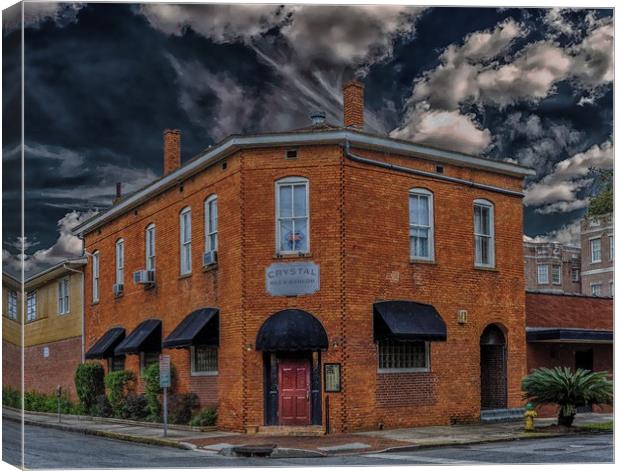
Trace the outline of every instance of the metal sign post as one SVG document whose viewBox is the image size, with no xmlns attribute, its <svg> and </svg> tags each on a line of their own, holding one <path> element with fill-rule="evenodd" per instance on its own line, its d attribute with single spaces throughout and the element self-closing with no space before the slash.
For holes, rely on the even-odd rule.
<svg viewBox="0 0 620 471">
<path fill-rule="evenodd" d="M 61 394 L 62 390 L 60 385 L 57 385 L 56 392 L 57 401 L 57 405 L 58 423 L 62 422 L 61 421 Z"/>
<path fill-rule="evenodd" d="M 163 388 L 163 423 L 164 427 L 163 432 L 163 436 L 167 438 L 168 426 L 168 399 L 167 395 L 168 389 L 171 385 L 170 362 L 170 355 L 159 355 L 159 367 L 160 387 Z"/>
</svg>

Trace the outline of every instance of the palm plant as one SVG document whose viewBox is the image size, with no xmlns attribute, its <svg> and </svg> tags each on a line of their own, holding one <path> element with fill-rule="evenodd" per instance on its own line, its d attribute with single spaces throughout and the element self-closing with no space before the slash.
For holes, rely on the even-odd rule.
<svg viewBox="0 0 620 471">
<path fill-rule="evenodd" d="M 613 400 L 613 384 L 608 378 L 607 372 L 593 372 L 581 369 L 574 371 L 565 367 L 556 367 L 554 368 L 540 368 L 534 370 L 522 380 L 522 389 L 525 393 L 523 397 L 535 405 L 550 404 L 556 404 L 560 406 L 558 417 L 558 424 L 564 426 L 571 427 L 576 413 L 577 406 L 583 404 L 611 404 Z"/>
</svg>

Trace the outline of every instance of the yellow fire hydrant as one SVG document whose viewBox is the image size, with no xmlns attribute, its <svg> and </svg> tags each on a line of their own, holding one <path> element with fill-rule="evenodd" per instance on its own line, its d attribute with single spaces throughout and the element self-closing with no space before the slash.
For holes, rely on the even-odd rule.
<svg viewBox="0 0 620 471">
<path fill-rule="evenodd" d="M 532 432 L 535 430 L 534 427 L 534 418 L 538 416 L 532 404 L 530 403 L 529 402 L 526 406 L 526 409 L 524 413 L 525 427 L 525 431 L 528 432 Z"/>
</svg>

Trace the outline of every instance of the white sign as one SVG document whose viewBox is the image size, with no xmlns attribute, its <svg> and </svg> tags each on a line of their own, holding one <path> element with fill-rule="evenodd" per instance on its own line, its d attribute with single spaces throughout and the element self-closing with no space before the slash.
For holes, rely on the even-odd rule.
<svg viewBox="0 0 620 471">
<path fill-rule="evenodd" d="M 171 386 L 170 361 L 170 355 L 160 355 L 159 358 L 160 387 L 165 388 Z"/>
<path fill-rule="evenodd" d="M 320 273 L 319 266 L 312 262 L 296 262 L 294 263 L 274 263 L 265 269 L 266 283 L 266 291 L 273 296 L 293 296 L 303 294 L 311 294 L 320 290 Z"/>
</svg>

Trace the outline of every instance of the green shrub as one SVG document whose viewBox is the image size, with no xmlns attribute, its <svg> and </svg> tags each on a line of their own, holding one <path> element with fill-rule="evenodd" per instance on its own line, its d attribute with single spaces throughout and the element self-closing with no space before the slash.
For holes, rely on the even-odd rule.
<svg viewBox="0 0 620 471">
<path fill-rule="evenodd" d="M 56 413 L 58 410 L 58 399 L 56 394 L 46 394 L 35 391 L 27 391 L 24 395 L 24 409 L 29 411 L 38 412 L 45 412 Z M 63 392 L 60 398 L 60 411 L 64 414 L 72 414 L 76 412 L 76 407 L 70 400 L 67 393 Z"/>
<path fill-rule="evenodd" d="M 148 406 L 146 398 L 143 394 L 137 395 L 139 394 L 129 393 L 126 398 L 125 402 L 125 406 L 124 417 L 131 420 L 136 420 L 140 421 L 145 419 L 148 415 Z"/>
<path fill-rule="evenodd" d="M 579 369 L 575 371 L 565 367 L 556 367 L 551 369 L 547 368 L 535 369 L 522 380 L 522 388 L 525 393 L 524 398 L 535 405 L 554 404 L 559 405 L 558 424 L 569 427 L 571 426 L 575 416 L 577 406 L 581 404 L 613 404 L 613 384 L 608 378 L 607 372 L 595 372 Z"/>
<path fill-rule="evenodd" d="M 113 417 L 113 411 L 109 401 L 105 394 L 101 394 L 96 397 L 95 404 L 92 409 L 92 415 L 99 417 Z"/>
<path fill-rule="evenodd" d="M 20 409 L 22 408 L 22 395 L 20 391 L 14 389 L 9 386 L 5 386 L 2 390 L 2 404 L 6 406 L 15 408 Z"/>
<path fill-rule="evenodd" d="M 193 411 L 199 404 L 198 396 L 194 393 L 179 393 L 177 394 L 170 394 L 168 401 L 168 408 L 169 422 L 172 424 L 179 424 L 186 425 L 191 421 Z"/>
<path fill-rule="evenodd" d="M 125 410 L 126 406 L 126 396 L 135 389 L 135 375 L 130 371 L 116 371 L 108 374 L 104 380 L 107 391 L 107 397 L 111 407 L 114 417 L 121 418 L 126 414 Z"/>
<path fill-rule="evenodd" d="M 191 419 L 190 424 L 192 426 L 203 427 L 216 425 L 217 417 L 217 408 L 204 408 L 195 416 Z"/>
<path fill-rule="evenodd" d="M 75 373 L 75 383 L 77 395 L 85 413 L 91 414 L 96 403 L 97 396 L 105 394 L 104 377 L 104 368 L 98 363 L 91 362 L 89 363 L 83 363 L 78 366 Z"/>
<path fill-rule="evenodd" d="M 159 369 L 159 363 L 155 363 L 148 366 L 143 372 L 142 377 L 144 384 L 144 394 L 148 404 L 148 416 L 146 420 L 158 422 L 162 420 L 162 406 L 160 396 L 163 392 L 160 386 Z M 169 388 L 169 392 L 174 391 L 176 384 L 176 369 L 171 364 L 171 387 Z"/>
</svg>

